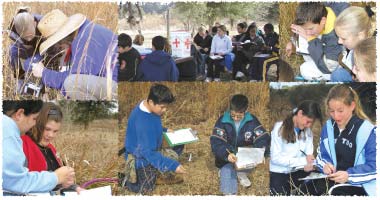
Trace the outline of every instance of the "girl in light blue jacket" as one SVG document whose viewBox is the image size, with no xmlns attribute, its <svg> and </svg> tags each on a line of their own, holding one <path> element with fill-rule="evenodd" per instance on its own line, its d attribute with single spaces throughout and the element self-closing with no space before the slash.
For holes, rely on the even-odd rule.
<svg viewBox="0 0 380 200">
<path fill-rule="evenodd" d="M 376 142 L 375 127 L 362 110 L 359 98 L 356 92 L 350 87 L 346 85 L 336 85 L 330 90 L 326 100 L 326 106 L 328 114 L 331 118 L 327 121 L 322 130 L 320 141 L 319 153 L 317 157 L 317 167 L 319 171 L 327 175 L 327 179 L 318 179 L 308 183 L 308 193 L 315 195 L 322 195 L 332 187 L 335 186 L 331 193 L 333 195 L 367 195 L 372 196 L 376 195 Z M 336 188 L 337 184 L 346 184 Z"/>
</svg>

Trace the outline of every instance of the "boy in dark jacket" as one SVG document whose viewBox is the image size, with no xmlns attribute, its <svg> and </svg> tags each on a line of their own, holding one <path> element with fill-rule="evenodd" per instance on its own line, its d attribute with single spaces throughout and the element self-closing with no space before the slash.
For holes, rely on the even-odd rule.
<svg viewBox="0 0 380 200">
<path fill-rule="evenodd" d="M 186 172 L 182 165 L 177 161 L 164 156 L 160 151 L 162 144 L 163 133 L 168 130 L 162 127 L 161 117 L 166 111 L 168 105 L 174 101 L 174 97 L 168 87 L 160 84 L 154 84 L 151 88 L 147 99 L 141 102 L 134 108 L 129 117 L 127 127 L 125 140 L 126 160 L 132 157 L 131 154 L 135 159 L 135 167 L 137 180 L 133 183 L 128 180 L 126 181 L 125 186 L 130 190 L 137 193 L 145 193 L 154 190 L 158 171 L 164 172 L 171 171 L 178 173 L 184 173 Z"/>
<path fill-rule="evenodd" d="M 130 36 L 124 33 L 123 33 L 118 36 L 118 51 L 119 55 L 118 58 L 120 66 L 120 68 L 118 74 L 118 81 L 135 81 L 136 78 L 137 68 L 141 60 L 141 58 L 140 54 L 136 49 L 132 47 L 132 40 Z"/>
<path fill-rule="evenodd" d="M 153 52 L 145 57 L 141 63 L 138 69 L 138 81 L 178 81 L 179 76 L 179 72 L 175 63 L 175 62 L 169 54 L 164 51 L 166 40 L 163 36 L 157 36 L 152 39 L 152 44 Z"/>
<path fill-rule="evenodd" d="M 257 118 L 247 111 L 248 105 L 248 97 L 238 94 L 233 96 L 230 102 L 230 110 L 225 112 L 223 116 L 220 117 L 216 123 L 210 140 L 212 151 L 215 157 L 215 164 L 220 170 L 220 190 L 224 195 L 233 194 L 237 194 L 237 180 L 239 177 L 240 184 L 248 188 L 251 184 L 247 176 L 247 172 L 237 172 L 234 167 L 234 164 L 237 160 L 234 153 L 237 153 L 238 147 L 250 147 L 261 148 L 269 146 L 270 137 L 267 131 L 263 127 Z"/>
</svg>

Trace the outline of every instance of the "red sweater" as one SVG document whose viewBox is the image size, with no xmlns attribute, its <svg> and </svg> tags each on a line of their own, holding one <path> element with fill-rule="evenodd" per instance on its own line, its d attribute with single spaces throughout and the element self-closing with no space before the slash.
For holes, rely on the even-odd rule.
<svg viewBox="0 0 380 200">
<path fill-rule="evenodd" d="M 36 171 L 40 172 L 41 171 L 47 171 L 47 163 L 43 154 L 36 143 L 31 139 L 31 137 L 27 135 L 22 135 L 21 138 L 23 142 L 23 150 L 27 160 L 28 166 L 29 171 Z M 62 166 L 62 162 L 61 161 L 56 155 L 56 150 L 52 144 L 48 144 L 48 148 L 50 148 L 54 155 L 59 165 Z"/>
</svg>

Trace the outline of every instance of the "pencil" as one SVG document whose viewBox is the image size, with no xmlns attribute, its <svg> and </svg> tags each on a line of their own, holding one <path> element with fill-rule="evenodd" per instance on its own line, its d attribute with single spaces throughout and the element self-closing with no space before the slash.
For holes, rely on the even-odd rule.
<svg viewBox="0 0 380 200">
<path fill-rule="evenodd" d="M 307 156 L 307 154 L 302 150 L 300 150 L 303 155 Z"/>
</svg>

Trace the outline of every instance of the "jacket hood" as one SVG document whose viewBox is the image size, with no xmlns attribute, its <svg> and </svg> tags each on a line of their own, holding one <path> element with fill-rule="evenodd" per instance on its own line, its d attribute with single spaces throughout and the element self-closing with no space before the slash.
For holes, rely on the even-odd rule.
<svg viewBox="0 0 380 200">
<path fill-rule="evenodd" d="M 171 58 L 171 56 L 167 53 L 161 50 L 156 50 L 149 54 L 147 55 L 144 60 L 148 60 L 146 61 L 149 62 L 157 66 L 159 66 L 165 63 L 169 63 L 168 62 Z"/>
</svg>

